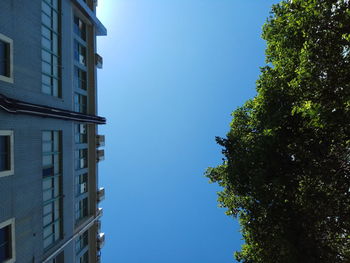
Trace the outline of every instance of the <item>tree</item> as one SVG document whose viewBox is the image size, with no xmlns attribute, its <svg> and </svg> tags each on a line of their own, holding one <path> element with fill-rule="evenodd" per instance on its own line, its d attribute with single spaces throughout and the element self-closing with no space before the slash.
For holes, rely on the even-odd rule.
<svg viewBox="0 0 350 263">
<path fill-rule="evenodd" d="M 225 138 L 217 138 L 217 143 L 223 147 L 224 162 L 215 168 L 208 168 L 205 175 L 213 182 L 217 182 L 224 189 L 217 194 L 220 206 L 227 208 L 226 214 L 239 218 L 245 243 L 241 251 L 235 253 L 235 257 L 239 262 L 250 263 L 296 263 L 303 262 L 314 263 L 350 262 L 350 7 L 349 0 L 292 0 L 273 5 L 271 15 L 264 26 L 262 37 L 267 41 L 266 58 L 267 65 L 261 69 L 261 74 L 257 83 L 257 96 L 233 112 L 233 118 L 230 131 Z"/>
</svg>

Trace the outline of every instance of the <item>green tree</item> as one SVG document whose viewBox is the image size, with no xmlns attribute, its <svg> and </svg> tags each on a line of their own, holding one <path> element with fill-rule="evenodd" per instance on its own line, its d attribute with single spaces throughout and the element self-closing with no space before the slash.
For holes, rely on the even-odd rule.
<svg viewBox="0 0 350 263">
<path fill-rule="evenodd" d="M 350 0 L 292 0 L 273 5 L 271 15 L 264 26 L 262 37 L 267 41 L 266 58 L 267 66 L 263 67 L 257 85 L 257 96 L 233 112 L 231 128 L 226 138 L 217 138 L 217 142 L 223 147 L 224 160 L 222 164 L 214 168 L 208 168 L 205 175 L 213 182 L 217 182 L 224 189 L 217 194 L 220 206 L 227 208 L 227 214 L 239 218 L 245 243 L 240 252 L 235 252 L 235 258 L 240 262 L 249 263 L 350 262 L 350 84 Z"/>
</svg>

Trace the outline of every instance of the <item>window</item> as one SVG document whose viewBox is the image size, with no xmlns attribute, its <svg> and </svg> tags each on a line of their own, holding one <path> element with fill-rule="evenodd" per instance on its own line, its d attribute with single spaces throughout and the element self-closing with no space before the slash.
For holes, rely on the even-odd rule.
<svg viewBox="0 0 350 263">
<path fill-rule="evenodd" d="M 44 248 L 47 248 L 61 238 L 61 234 L 62 214 L 61 216 L 62 207 L 61 170 L 61 133 L 58 131 L 42 131 L 42 145 L 43 159 L 42 158 L 43 169 L 42 174 L 43 178 L 42 182 L 43 198 L 43 236 Z"/>
<path fill-rule="evenodd" d="M 87 75 L 85 71 L 81 69 L 76 66 L 75 65 L 74 72 L 74 84 L 75 88 L 81 89 L 83 90 L 87 90 Z"/>
<path fill-rule="evenodd" d="M 86 47 L 85 47 L 80 43 L 76 40 L 74 42 L 74 58 L 80 65 L 85 66 L 86 66 Z"/>
<path fill-rule="evenodd" d="M 87 124 L 75 124 L 75 143 L 80 144 L 87 143 Z"/>
<path fill-rule="evenodd" d="M 79 36 L 82 40 L 86 41 L 86 25 L 79 17 L 75 16 L 74 17 L 74 31 L 77 36 Z"/>
<path fill-rule="evenodd" d="M 88 190 L 88 175 L 89 174 L 85 173 L 76 176 L 76 195 L 78 196 L 87 192 Z"/>
<path fill-rule="evenodd" d="M 13 138 L 13 131 L 0 130 L 0 177 L 12 175 L 14 172 L 14 156 L 13 143 L 14 145 Z"/>
<path fill-rule="evenodd" d="M 80 254 L 78 253 L 82 251 L 82 250 L 88 246 L 88 230 L 87 230 L 76 239 L 75 246 L 76 254 Z"/>
<path fill-rule="evenodd" d="M 88 153 L 87 149 L 80 149 L 75 151 L 75 169 L 77 170 L 85 168 L 87 168 L 87 157 Z"/>
<path fill-rule="evenodd" d="M 86 197 L 80 200 L 75 203 L 75 217 L 76 221 L 78 221 L 88 216 L 88 198 Z"/>
<path fill-rule="evenodd" d="M 15 236 L 14 231 L 15 233 L 14 224 L 14 219 L 10 219 L 2 223 L 0 223 L 0 262 L 9 263 L 15 262 Z"/>
<path fill-rule="evenodd" d="M 88 263 L 89 261 L 89 251 L 86 251 L 79 259 L 79 263 Z"/>
<path fill-rule="evenodd" d="M 87 195 L 88 189 L 88 176 L 87 172 L 82 174 L 76 175 L 76 194 L 75 213 L 75 219 L 78 224 L 81 219 L 82 219 L 88 216 L 88 204 L 89 206 L 88 199 L 88 193 Z"/>
<path fill-rule="evenodd" d="M 58 256 L 54 258 L 52 263 L 64 263 L 64 251 L 62 251 Z"/>
<path fill-rule="evenodd" d="M 9 38 L 1 34 L 0 35 L 0 80 L 8 82 L 13 83 L 13 58 L 12 56 L 13 52 L 12 51 L 13 41 Z"/>
<path fill-rule="evenodd" d="M 78 112 L 86 114 L 87 112 L 87 96 L 77 93 L 75 93 L 74 98 L 75 111 Z"/>
<path fill-rule="evenodd" d="M 42 21 L 41 30 L 41 38 L 42 50 L 41 54 L 42 58 L 42 91 L 43 93 L 57 97 L 61 96 L 59 87 L 60 73 L 60 30 L 59 25 L 60 19 L 59 4 L 59 0 L 42 0 L 42 10 L 41 17 Z"/>
</svg>

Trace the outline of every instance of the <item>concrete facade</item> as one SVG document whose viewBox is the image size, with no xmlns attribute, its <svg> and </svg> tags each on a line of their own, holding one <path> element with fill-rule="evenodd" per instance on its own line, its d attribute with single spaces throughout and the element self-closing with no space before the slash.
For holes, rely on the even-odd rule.
<svg viewBox="0 0 350 263">
<path fill-rule="evenodd" d="M 105 237 L 99 231 L 101 211 L 98 204 L 99 200 L 104 197 L 104 189 L 98 189 L 98 160 L 103 158 L 103 152 L 97 152 L 99 141 L 104 137 L 99 137 L 97 125 L 90 121 L 79 122 L 58 117 L 40 116 L 34 114 L 10 113 L 0 103 L 0 131 L 11 131 L 13 142 L 11 146 L 13 157 L 13 174 L 0 177 L 0 236 L 2 228 L 2 223 L 11 222 L 11 231 L 14 236 L 13 245 L 4 244 L 4 248 L 10 246 L 12 253 L 10 257 L 2 260 L 0 255 L 0 262 L 15 262 L 19 263 L 54 262 L 101 262 L 100 249 Z M 97 2 L 93 0 L 57 0 L 59 5 L 59 62 L 59 82 L 60 96 L 53 96 L 42 92 L 42 2 L 49 3 L 56 0 L 7 0 L 1 1 L 0 18 L 0 34 L 12 40 L 12 48 L 13 83 L 0 80 L 0 94 L 19 101 L 68 111 L 77 111 L 74 101 L 74 94 L 77 92 L 87 97 L 86 112 L 79 113 L 88 115 L 97 115 L 96 94 L 96 35 L 105 35 L 105 30 L 94 15 Z M 59 202 L 59 221 L 58 240 L 46 247 L 43 242 L 44 236 L 43 199 L 43 131 L 59 131 L 60 150 L 58 154 L 60 172 L 57 176 L 59 192 L 55 197 Z M 74 72 L 77 62 L 74 58 L 74 42 L 76 37 L 74 31 L 74 19 L 77 15 L 86 25 L 86 66 L 82 67 L 87 76 L 87 87 L 84 91 L 75 86 Z M 87 173 L 87 188 L 83 193 L 88 201 L 87 213 L 77 220 L 77 202 L 82 198 L 78 189 L 82 186 L 77 185 L 77 175 Z M 76 125 L 86 124 L 86 141 L 81 144 L 76 141 Z M 76 153 L 79 149 L 87 149 L 86 168 L 76 168 L 78 163 Z M 77 248 L 77 242 L 87 230 L 88 241 L 83 248 Z M 82 258 L 86 251 L 88 258 Z M 0 238 L 0 254 L 2 244 Z"/>
</svg>

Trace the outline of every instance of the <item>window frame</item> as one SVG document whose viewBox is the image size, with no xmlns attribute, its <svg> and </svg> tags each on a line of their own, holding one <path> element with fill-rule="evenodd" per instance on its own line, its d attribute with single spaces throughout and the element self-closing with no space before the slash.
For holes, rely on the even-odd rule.
<svg viewBox="0 0 350 263">
<path fill-rule="evenodd" d="M 15 220 L 16 219 L 12 218 L 0 223 L 0 229 L 4 228 L 5 227 L 10 226 L 11 228 L 11 258 L 3 262 L 4 263 L 14 263 L 16 259 L 15 239 Z"/>
<path fill-rule="evenodd" d="M 88 167 L 88 149 L 86 148 L 78 148 L 80 149 L 76 149 L 74 155 L 75 153 L 74 159 L 75 157 L 75 171 L 81 170 L 83 169 L 87 169 Z M 82 164 L 83 161 L 83 166 Z"/>
<path fill-rule="evenodd" d="M 14 174 L 14 132 L 11 130 L 0 130 L 0 136 L 10 136 L 10 169 L 8 170 L 0 171 L 0 177 L 10 176 Z"/>
<path fill-rule="evenodd" d="M 78 200 L 76 200 L 75 205 L 75 220 L 76 224 L 80 224 L 78 223 L 89 216 L 89 198 L 87 194 L 82 194 L 83 197 Z"/>
<path fill-rule="evenodd" d="M 87 193 L 88 192 L 89 182 L 88 177 L 88 173 L 86 172 L 82 173 L 81 173 L 75 176 L 75 196 L 78 197 Z M 82 187 L 83 185 L 87 188 L 83 191 L 82 192 Z"/>
<path fill-rule="evenodd" d="M 87 114 L 88 108 L 88 101 L 87 96 L 78 92 L 75 92 L 74 95 L 74 99 L 73 97 L 74 103 L 74 111 L 77 112 L 85 114 Z"/>
<path fill-rule="evenodd" d="M 75 248 L 76 256 L 77 254 L 80 258 L 80 255 L 84 254 L 89 246 L 89 230 L 87 230 L 84 232 L 76 238 L 75 243 Z M 86 244 L 85 242 L 86 240 Z"/>
<path fill-rule="evenodd" d="M 88 140 L 88 125 L 85 123 L 75 123 L 74 130 L 74 136 L 75 144 L 87 144 Z M 86 133 L 82 132 L 85 128 L 85 132 Z"/>
<path fill-rule="evenodd" d="M 9 73 L 8 76 L 2 75 L 0 75 L 0 80 L 6 82 L 10 83 L 14 83 L 13 72 L 13 40 L 10 38 L 0 33 L 0 40 L 3 42 L 7 43 L 8 47 L 8 51 L 6 55 L 8 60 L 9 60 L 9 65 L 6 65 L 8 68 Z"/>
<path fill-rule="evenodd" d="M 63 204 L 62 199 L 63 195 L 62 182 L 62 138 L 62 131 L 58 130 L 42 130 L 42 171 L 43 169 L 42 180 L 42 192 L 43 196 L 42 211 L 42 216 L 43 244 L 44 250 L 48 250 L 61 240 L 63 235 Z M 46 160 L 43 158 L 48 156 L 51 156 L 51 164 L 45 164 Z M 51 168 L 50 174 L 43 171 Z M 45 145 L 50 145 L 50 147 L 46 147 Z M 47 191 L 50 195 L 46 195 Z M 57 163 L 54 159 L 57 158 Z M 51 137 L 49 139 L 45 137 Z M 46 208 L 49 211 L 45 211 Z"/>
<path fill-rule="evenodd" d="M 60 0 L 56 0 L 52 3 L 47 0 L 41 0 L 41 78 L 42 76 L 41 85 L 41 93 L 58 98 L 62 98 L 62 89 L 61 82 L 62 72 L 61 49 L 61 4 Z"/>
<path fill-rule="evenodd" d="M 77 90 L 82 90 L 86 92 L 87 91 L 88 83 L 87 75 L 87 71 L 76 65 L 74 65 L 74 72 L 73 76 L 74 82 L 74 88 Z"/>
</svg>

